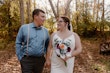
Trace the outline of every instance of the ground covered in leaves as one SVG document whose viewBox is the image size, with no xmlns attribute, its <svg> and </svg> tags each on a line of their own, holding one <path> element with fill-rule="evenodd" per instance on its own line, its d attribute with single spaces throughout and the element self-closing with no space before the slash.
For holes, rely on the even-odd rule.
<svg viewBox="0 0 110 73">
<path fill-rule="evenodd" d="M 78 56 L 76 57 L 75 62 L 74 73 L 110 73 L 110 56 L 108 55 L 100 55 L 99 52 L 99 44 L 101 43 L 100 39 L 94 38 L 90 39 L 82 39 L 82 43 L 83 49 L 82 53 Z M 14 49 L 8 49 L 8 48 L 4 50 L 0 50 L 0 73 L 21 73 L 20 69 L 20 65 L 15 54 L 15 50 L 13 45 L 12 48 Z M 42 73 L 50 73 L 47 71 L 49 71 L 48 69 L 44 69 L 44 72 Z"/>
</svg>

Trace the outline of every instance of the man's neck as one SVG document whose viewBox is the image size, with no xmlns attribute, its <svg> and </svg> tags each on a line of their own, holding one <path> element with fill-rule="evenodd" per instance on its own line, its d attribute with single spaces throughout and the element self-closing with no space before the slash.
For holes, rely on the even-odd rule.
<svg viewBox="0 0 110 73">
<path fill-rule="evenodd" d="M 40 27 L 39 23 L 35 21 L 34 20 L 34 24 L 36 27 Z"/>
</svg>

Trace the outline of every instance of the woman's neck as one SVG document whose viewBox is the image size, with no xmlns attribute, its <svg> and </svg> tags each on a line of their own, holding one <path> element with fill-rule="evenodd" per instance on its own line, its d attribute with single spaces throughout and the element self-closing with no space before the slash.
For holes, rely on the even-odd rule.
<svg viewBox="0 0 110 73">
<path fill-rule="evenodd" d="M 58 31 L 61 33 L 65 33 L 69 31 L 68 29 L 63 29 Z"/>
</svg>

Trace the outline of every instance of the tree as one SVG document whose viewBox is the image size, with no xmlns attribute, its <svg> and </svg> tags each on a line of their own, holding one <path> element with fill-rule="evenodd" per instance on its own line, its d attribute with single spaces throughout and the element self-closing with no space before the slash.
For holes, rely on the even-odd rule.
<svg viewBox="0 0 110 73">
<path fill-rule="evenodd" d="M 57 19 L 58 16 L 53 5 L 52 0 L 49 0 L 50 5 L 54 14 L 55 18 Z"/>
<path fill-rule="evenodd" d="M 95 13 L 96 7 L 96 0 L 94 0 L 94 4 L 93 11 L 93 18 L 95 21 L 95 17 L 96 11 Z"/>
<path fill-rule="evenodd" d="M 31 8 L 31 1 L 29 0 L 27 2 L 27 20 L 29 24 L 31 21 L 31 14 L 30 16 Z"/>
<path fill-rule="evenodd" d="M 0 6 L 0 24 L 1 22 L 0 26 L 0 30 L 1 28 L 0 32 L 6 32 L 2 34 L 1 34 L 3 39 L 4 37 L 7 41 L 7 42 L 11 40 L 12 40 L 13 36 L 14 36 L 14 32 L 16 32 L 17 28 L 16 28 L 19 24 L 19 15 L 18 11 L 19 13 L 18 2 L 17 0 L 12 1 L 14 0 L 4 0 L 3 4 Z"/>
<path fill-rule="evenodd" d="M 36 9 L 36 0 L 34 0 L 34 9 Z"/>
<path fill-rule="evenodd" d="M 99 16 L 98 18 L 99 10 L 99 0 L 98 0 L 97 9 L 96 17 L 96 21 L 97 23 Z"/>
<path fill-rule="evenodd" d="M 24 24 L 24 4 L 23 0 L 19 0 L 20 6 L 20 19 L 21 25 Z"/>
<path fill-rule="evenodd" d="M 69 6 L 72 0 L 68 0 L 66 4 L 64 16 L 65 15 L 66 17 L 69 11 Z"/>
<path fill-rule="evenodd" d="M 59 17 L 59 0 L 58 0 L 57 5 L 57 17 Z"/>
<path fill-rule="evenodd" d="M 76 0 L 76 20 L 77 32 L 79 32 L 79 15 L 78 13 L 79 9 L 78 11 L 79 3 L 77 3 L 81 1 L 80 0 Z"/>
<path fill-rule="evenodd" d="M 102 32 L 104 32 L 104 19 L 105 9 L 104 4 L 105 0 L 103 0 L 103 2 L 102 7 L 103 7 L 101 20 L 102 20 Z"/>
<path fill-rule="evenodd" d="M 57 2 L 57 7 L 56 5 L 57 8 L 55 12 L 55 8 L 52 2 L 52 0 L 48 0 L 52 9 L 54 15 L 57 20 L 57 17 L 59 17 L 59 12 L 60 14 L 59 9 L 59 2 L 60 4 L 59 0 Z M 69 10 L 69 6 L 72 0 L 68 0 L 64 6 L 67 6 L 64 8 L 63 6 L 64 10 L 63 15 L 66 16 L 68 15 Z"/>
<path fill-rule="evenodd" d="M 4 4 L 4 2 L 0 0 L 0 4 Z"/>
</svg>

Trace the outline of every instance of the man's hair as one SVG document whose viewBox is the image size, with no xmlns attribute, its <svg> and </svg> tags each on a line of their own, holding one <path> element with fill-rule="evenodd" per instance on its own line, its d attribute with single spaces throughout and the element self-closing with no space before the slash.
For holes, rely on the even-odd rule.
<svg viewBox="0 0 110 73">
<path fill-rule="evenodd" d="M 32 14 L 32 18 L 34 19 L 34 15 L 39 15 L 40 12 L 45 13 L 43 10 L 39 9 L 35 9 Z"/>
</svg>

